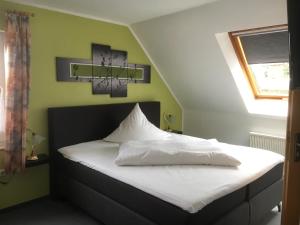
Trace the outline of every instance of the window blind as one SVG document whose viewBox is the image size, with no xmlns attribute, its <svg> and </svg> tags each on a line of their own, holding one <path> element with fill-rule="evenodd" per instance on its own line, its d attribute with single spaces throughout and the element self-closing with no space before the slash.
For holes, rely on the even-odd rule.
<svg viewBox="0 0 300 225">
<path fill-rule="evenodd" d="M 260 33 L 252 34 L 246 34 L 240 35 L 240 39 L 248 64 L 253 64 L 274 63 L 278 63 L 289 62 L 289 38 L 288 31 L 277 31 L 275 32 Z"/>
</svg>

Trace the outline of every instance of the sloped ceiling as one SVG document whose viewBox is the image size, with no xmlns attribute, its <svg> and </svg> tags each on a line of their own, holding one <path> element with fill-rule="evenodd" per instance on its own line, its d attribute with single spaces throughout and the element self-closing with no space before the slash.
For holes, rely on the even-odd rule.
<svg viewBox="0 0 300 225">
<path fill-rule="evenodd" d="M 216 0 L 8 0 L 8 1 L 40 7 L 69 13 L 82 16 L 103 20 L 106 20 L 126 25 L 134 23 L 169 14 L 215 1 Z"/>
<path fill-rule="evenodd" d="M 184 11 L 139 23 L 133 24 L 132 28 L 149 53 L 155 63 L 171 88 L 185 109 L 195 109 L 246 113 L 246 109 L 216 39 L 215 34 L 237 30 L 282 24 L 287 24 L 286 4 L 286 0 L 225 0 L 215 2 Z"/>
</svg>

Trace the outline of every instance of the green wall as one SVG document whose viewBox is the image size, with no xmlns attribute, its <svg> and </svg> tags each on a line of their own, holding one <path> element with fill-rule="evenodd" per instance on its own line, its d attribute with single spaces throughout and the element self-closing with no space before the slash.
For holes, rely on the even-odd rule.
<svg viewBox="0 0 300 225">
<path fill-rule="evenodd" d="M 13 9 L 31 12 L 35 13 L 35 17 L 31 18 L 32 40 L 31 69 L 31 85 L 29 115 L 29 127 L 41 134 L 47 136 L 47 120 L 46 109 L 53 106 L 82 105 L 127 102 L 155 100 L 161 102 L 162 112 L 171 112 L 176 115 L 177 119 L 174 128 L 181 129 L 181 124 L 182 120 L 181 109 L 170 93 L 152 65 L 151 84 L 132 84 L 128 85 L 128 98 L 112 98 L 107 95 L 91 95 L 91 83 L 57 82 L 55 72 L 55 56 L 81 58 L 91 58 L 91 43 L 97 43 L 110 45 L 114 49 L 119 49 L 128 51 L 128 61 L 134 63 L 147 64 L 151 64 L 149 60 L 127 27 L 65 14 L 55 12 L 6 2 L 0 0 L 0 30 L 4 28 L 4 9 Z M 49 191 L 48 170 L 48 165 L 43 165 L 38 167 L 27 169 L 22 173 L 14 176 L 8 185 L 0 185 L 0 208 L 4 208 L 22 202 L 47 195 Z M 48 152 L 47 141 L 40 146 L 40 152 Z M 0 159 L 0 168 L 4 166 Z M 164 124 L 162 120 L 162 128 Z"/>
</svg>

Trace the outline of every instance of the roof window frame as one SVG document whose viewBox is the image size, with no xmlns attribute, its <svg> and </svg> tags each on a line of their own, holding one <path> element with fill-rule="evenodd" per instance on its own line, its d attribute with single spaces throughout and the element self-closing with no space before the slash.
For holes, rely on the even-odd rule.
<svg viewBox="0 0 300 225">
<path fill-rule="evenodd" d="M 288 25 L 286 24 L 281 24 L 283 25 L 278 25 L 266 27 L 257 28 L 242 30 L 231 32 L 228 33 L 233 47 L 236 55 L 237 57 L 242 70 L 245 75 L 250 86 L 255 99 L 264 99 L 281 100 L 286 99 L 289 97 L 285 95 L 264 95 L 259 93 L 258 90 L 256 83 L 255 77 L 247 61 L 246 57 L 240 38 L 241 35 L 252 34 L 258 34 L 262 33 L 264 34 L 270 32 L 270 33 L 283 31 L 287 31 L 288 29 Z"/>
</svg>

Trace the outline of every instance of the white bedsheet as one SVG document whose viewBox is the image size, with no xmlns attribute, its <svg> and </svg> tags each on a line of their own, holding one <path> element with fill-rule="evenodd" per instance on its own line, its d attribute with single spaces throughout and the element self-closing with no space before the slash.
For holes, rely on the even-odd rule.
<svg viewBox="0 0 300 225">
<path fill-rule="evenodd" d="M 126 166 L 121 167 L 116 165 L 114 161 L 118 153 L 119 144 L 104 142 L 99 140 L 66 147 L 59 150 L 66 158 L 80 163 L 116 179 L 133 186 L 143 191 L 181 208 L 191 213 L 195 213 L 213 201 L 234 191 L 250 183 L 270 170 L 285 159 L 281 155 L 268 151 L 233 145 L 225 144 L 220 144 L 225 148 L 243 163 L 237 167 L 231 167 L 195 165 L 157 166 Z"/>
</svg>

